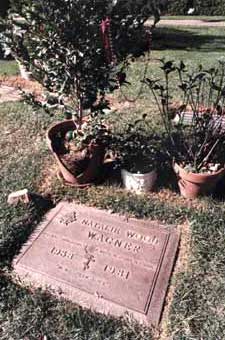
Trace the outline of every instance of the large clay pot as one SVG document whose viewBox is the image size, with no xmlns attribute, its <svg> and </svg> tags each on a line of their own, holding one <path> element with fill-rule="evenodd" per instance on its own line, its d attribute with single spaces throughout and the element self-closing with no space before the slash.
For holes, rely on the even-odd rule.
<svg viewBox="0 0 225 340">
<path fill-rule="evenodd" d="M 185 171 L 183 168 L 176 163 L 175 164 L 174 162 L 173 167 L 178 179 L 178 183 L 180 190 L 182 196 L 186 198 L 196 198 L 197 196 L 207 194 L 211 192 L 215 189 L 216 185 L 220 179 L 224 176 L 225 172 L 225 168 L 223 168 L 218 171 L 211 174 L 198 174 Z"/>
<path fill-rule="evenodd" d="M 103 146 L 99 145 L 93 144 L 89 146 L 89 156 L 88 163 L 85 169 L 82 173 L 77 176 L 70 171 L 65 163 L 62 159 L 60 151 L 57 144 L 57 135 L 60 133 L 62 137 L 65 136 L 68 131 L 74 131 L 76 128 L 73 120 L 67 120 L 65 121 L 59 122 L 49 128 L 47 132 L 47 142 L 48 146 L 52 152 L 57 162 L 59 168 L 60 176 L 64 178 L 65 183 L 70 185 L 83 187 L 88 185 L 95 180 L 98 176 L 100 171 L 101 171 L 101 167 L 103 163 L 105 154 L 105 150 Z"/>
<path fill-rule="evenodd" d="M 122 168 L 121 173 L 123 183 L 126 189 L 133 191 L 138 194 L 145 193 L 151 191 L 153 188 L 157 178 L 157 174 L 156 170 L 143 174 L 136 173 L 132 173 Z"/>
</svg>

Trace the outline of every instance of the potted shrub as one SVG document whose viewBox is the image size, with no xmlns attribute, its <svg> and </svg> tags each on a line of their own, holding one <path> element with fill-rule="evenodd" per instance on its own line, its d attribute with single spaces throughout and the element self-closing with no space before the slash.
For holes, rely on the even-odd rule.
<svg viewBox="0 0 225 340">
<path fill-rule="evenodd" d="M 95 117 L 89 116 L 84 118 L 81 126 L 75 124 L 77 123 L 72 119 L 66 120 L 55 124 L 48 129 L 47 134 L 47 142 L 50 149 L 53 153 L 57 162 L 59 169 L 58 175 L 63 179 L 66 184 L 84 187 L 91 184 L 100 174 L 105 155 L 105 149 L 109 146 L 111 139 L 110 129 L 104 124 L 104 119 L 100 113 Z"/>
<path fill-rule="evenodd" d="M 60 172 L 66 182 L 75 185 L 85 185 L 95 179 L 97 171 L 93 171 L 94 165 L 97 169 L 103 159 L 105 140 L 102 144 L 102 126 L 105 126 L 103 117 L 104 109 L 109 105 L 105 99 L 106 92 L 114 90 L 121 81 L 120 70 L 117 64 L 131 54 L 136 55 L 138 44 L 131 44 L 133 37 L 138 35 L 143 36 L 145 20 L 153 13 L 154 9 L 149 1 L 117 1 L 113 0 L 101 1 L 70 0 L 66 2 L 62 0 L 56 1 L 51 0 L 19 1 L 15 0 L 6 22 L 5 42 L 30 70 L 34 79 L 38 80 L 50 94 L 44 102 L 37 102 L 32 94 L 26 96 L 31 102 L 43 107 L 47 110 L 58 108 L 72 118 L 71 120 L 60 122 L 49 129 L 47 135 L 48 145 L 53 152 L 59 165 Z M 81 151 L 78 147 L 74 168 L 79 169 L 72 173 L 64 157 L 71 148 L 66 145 L 69 134 L 75 137 L 75 143 L 87 147 Z M 89 141 L 88 145 L 77 140 L 86 133 L 85 139 Z M 14 29 L 16 24 L 18 29 L 16 35 Z M 100 134 L 100 138 L 96 138 L 95 132 Z M 94 118 L 99 117 L 97 125 Z M 89 119 L 84 118 L 89 113 Z M 104 127 L 103 132 L 107 135 Z"/>
<path fill-rule="evenodd" d="M 145 79 L 157 104 L 167 135 L 167 151 L 173 161 L 173 166 L 178 179 L 178 182 L 181 193 L 184 197 L 193 198 L 199 195 L 212 192 L 218 182 L 225 173 L 225 127 L 224 123 L 225 77 L 225 65 L 224 61 L 220 61 L 213 68 L 205 69 L 201 65 L 195 70 L 188 70 L 187 66 L 181 61 L 178 65 L 172 61 L 161 60 L 161 69 L 164 76 L 163 80 L 156 80 L 152 78 Z M 176 104 L 173 98 L 176 97 Z"/>
<path fill-rule="evenodd" d="M 132 125 L 131 122 L 123 131 L 114 135 L 112 144 L 113 150 L 121 169 L 121 175 L 123 183 L 126 189 L 136 192 L 138 194 L 150 191 L 153 189 L 157 178 L 157 166 L 159 151 L 159 138 L 147 129 L 146 115 L 144 115 L 143 119 L 135 121 Z"/>
</svg>

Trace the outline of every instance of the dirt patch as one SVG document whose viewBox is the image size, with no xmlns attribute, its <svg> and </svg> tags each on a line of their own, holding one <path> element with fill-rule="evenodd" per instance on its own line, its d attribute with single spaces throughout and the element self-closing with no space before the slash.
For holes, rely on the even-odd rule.
<svg viewBox="0 0 225 340">
<path fill-rule="evenodd" d="M 0 103 L 2 103 L 12 101 L 18 101 L 22 99 L 21 93 L 20 90 L 21 89 L 25 91 L 34 93 L 36 97 L 40 99 L 42 94 L 43 90 L 40 84 L 39 84 L 35 81 L 25 80 L 18 76 L 6 77 L 8 76 L 0 76 Z"/>
<path fill-rule="evenodd" d="M 17 101 L 22 99 L 21 95 L 20 90 L 21 89 L 25 91 L 33 93 L 36 97 L 36 99 L 42 101 L 43 99 L 42 95 L 43 93 L 43 89 L 42 85 L 37 82 L 38 81 L 24 79 L 19 76 L 6 76 L 2 75 L 4 76 L 0 76 L 0 103 L 10 101 Z M 117 111 L 128 110 L 134 107 L 136 104 L 133 102 L 128 101 L 124 98 L 121 100 L 116 99 L 111 95 L 107 95 L 107 99 L 109 102 L 110 107 L 110 111 Z"/>
<path fill-rule="evenodd" d="M 131 101 L 126 100 L 124 97 L 120 99 L 112 95 L 107 95 L 107 99 L 109 102 L 110 110 L 113 111 L 119 111 L 119 112 L 124 110 L 128 110 L 136 106 L 136 103 Z M 118 93 L 119 95 L 119 92 Z"/>
<path fill-rule="evenodd" d="M 1 85 L 0 88 L 0 103 L 2 103 L 12 101 L 17 101 L 21 100 L 21 96 L 19 90 L 18 90 L 13 87 L 5 85 Z"/>
<path fill-rule="evenodd" d="M 42 87 L 38 82 L 24 79 L 19 76 L 0 76 L 0 83 L 1 87 L 3 85 L 12 87 L 16 89 L 21 88 L 25 90 L 29 90 L 29 92 L 33 92 L 37 94 L 41 94 L 43 89 L 42 88 Z"/>
</svg>

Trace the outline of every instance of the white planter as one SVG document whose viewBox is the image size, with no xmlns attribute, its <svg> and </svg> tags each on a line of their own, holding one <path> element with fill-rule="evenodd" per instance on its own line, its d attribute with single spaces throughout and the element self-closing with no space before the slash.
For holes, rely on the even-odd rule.
<svg viewBox="0 0 225 340">
<path fill-rule="evenodd" d="M 126 189 L 133 191 L 139 194 L 151 191 L 153 188 L 157 178 L 157 173 L 155 169 L 152 171 L 148 173 L 143 174 L 139 174 L 131 173 L 124 169 L 122 169 L 121 172 L 123 183 Z"/>
</svg>

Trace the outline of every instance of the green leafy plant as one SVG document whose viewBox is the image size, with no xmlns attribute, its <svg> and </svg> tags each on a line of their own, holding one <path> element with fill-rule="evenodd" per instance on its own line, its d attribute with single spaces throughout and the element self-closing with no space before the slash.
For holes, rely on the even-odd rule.
<svg viewBox="0 0 225 340">
<path fill-rule="evenodd" d="M 98 131 L 102 138 L 102 131 L 96 121 L 96 116 L 103 117 L 104 109 L 108 107 L 108 103 L 105 97 L 106 93 L 118 88 L 122 78 L 119 63 L 126 60 L 128 56 L 136 56 L 142 52 L 142 40 L 146 38 L 144 23 L 150 15 L 154 15 L 157 22 L 158 13 L 152 0 L 117 0 L 98 1 L 90 0 L 39 0 L 35 1 L 25 0 L 13 0 L 11 6 L 8 17 L 5 22 L 6 28 L 1 40 L 6 49 L 30 71 L 35 79 L 40 82 L 47 91 L 46 99 L 40 102 L 31 94 L 24 94 L 28 102 L 43 108 L 50 113 L 52 109 L 59 108 L 73 118 L 76 129 L 80 131 L 75 137 L 85 136 L 86 141 Z M 93 120 L 88 120 L 89 130 L 89 136 L 87 136 L 87 130 L 82 132 L 84 116 L 87 115 L 87 110 Z M 138 40 L 141 44 L 133 43 Z M 107 29 L 107 35 L 103 32 Z"/>
<path fill-rule="evenodd" d="M 134 122 L 127 125 L 123 132 L 117 133 L 113 135 L 111 147 L 121 167 L 133 173 L 146 173 L 151 171 L 157 167 L 158 160 L 159 156 L 160 145 L 160 141 L 158 136 L 152 132 L 150 134 L 149 131 L 150 123 L 146 119 L 146 115 L 143 115 L 143 119 L 139 119 Z"/>
<path fill-rule="evenodd" d="M 150 78 L 146 78 L 145 82 L 148 86 L 154 98 L 159 110 L 168 138 L 166 147 L 169 154 L 176 161 L 188 170 L 196 173 L 203 172 L 212 172 L 224 166 L 225 162 L 225 118 L 224 114 L 225 90 L 225 62 L 221 59 L 216 66 L 208 69 L 203 68 L 201 65 L 195 70 L 189 70 L 182 61 L 178 64 L 173 61 L 160 60 L 162 73 L 163 71 L 164 80 Z M 175 95 L 177 100 L 179 93 L 180 97 L 179 104 L 175 103 Z"/>
<path fill-rule="evenodd" d="M 104 116 L 103 118 L 100 114 L 95 117 L 91 117 L 89 116 L 82 125 L 80 129 L 79 128 L 73 131 L 69 131 L 66 136 L 66 140 L 70 141 L 75 139 L 77 148 L 80 149 L 86 148 L 87 146 L 92 144 L 95 145 L 101 145 L 104 147 L 109 147 L 112 138 L 111 131 L 108 127 L 104 122 Z"/>
</svg>

